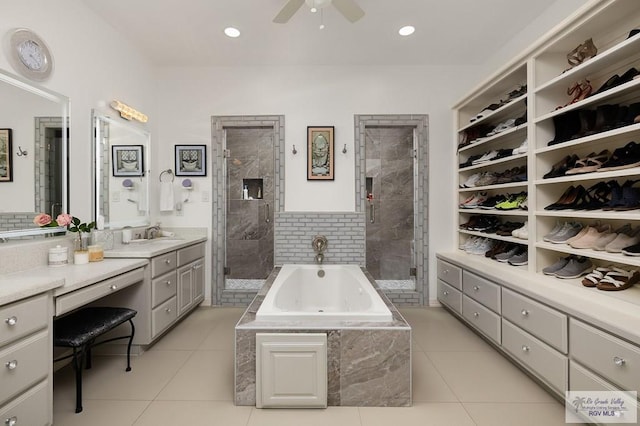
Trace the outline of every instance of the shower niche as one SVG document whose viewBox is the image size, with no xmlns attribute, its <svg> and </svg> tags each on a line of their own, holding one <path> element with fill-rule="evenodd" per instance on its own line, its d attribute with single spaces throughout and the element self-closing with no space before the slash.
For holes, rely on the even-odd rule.
<svg viewBox="0 0 640 426">
<path fill-rule="evenodd" d="M 248 200 L 258 200 L 263 199 L 264 195 L 264 180 L 261 178 L 244 178 L 243 183 L 242 189 L 247 189 L 247 198 L 244 197 L 244 191 L 243 194 L 243 199 Z"/>
</svg>

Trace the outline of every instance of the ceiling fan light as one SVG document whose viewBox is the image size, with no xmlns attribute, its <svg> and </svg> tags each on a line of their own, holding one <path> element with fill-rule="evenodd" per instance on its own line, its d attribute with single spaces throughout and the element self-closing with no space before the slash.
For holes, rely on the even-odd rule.
<svg viewBox="0 0 640 426">
<path fill-rule="evenodd" d="M 415 31 L 415 27 L 408 25 L 410 26 L 405 26 L 399 29 L 398 33 L 402 36 L 408 36 L 414 33 Z"/>
<path fill-rule="evenodd" d="M 224 29 L 225 36 L 226 35 L 232 38 L 236 38 L 240 36 L 240 31 L 236 28 L 232 27 L 228 27 Z"/>
</svg>

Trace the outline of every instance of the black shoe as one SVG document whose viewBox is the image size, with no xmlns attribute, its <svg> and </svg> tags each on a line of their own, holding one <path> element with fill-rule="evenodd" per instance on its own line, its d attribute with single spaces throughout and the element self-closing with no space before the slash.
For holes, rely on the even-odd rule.
<svg viewBox="0 0 640 426">
<path fill-rule="evenodd" d="M 575 110 L 562 114 L 553 117 L 553 121 L 555 130 L 555 136 L 553 140 L 548 143 L 549 146 L 568 141 L 571 137 L 579 132 L 581 128 L 580 116 L 579 115 L 579 110 Z"/>
</svg>

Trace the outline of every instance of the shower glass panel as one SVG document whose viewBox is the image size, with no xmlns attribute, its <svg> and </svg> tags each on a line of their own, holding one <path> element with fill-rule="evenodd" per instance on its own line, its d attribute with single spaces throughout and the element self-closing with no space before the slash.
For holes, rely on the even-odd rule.
<svg viewBox="0 0 640 426">
<path fill-rule="evenodd" d="M 384 289 L 415 289 L 414 216 L 415 183 L 414 132 L 414 127 L 366 127 L 365 134 L 366 185 L 366 268 Z"/>
<path fill-rule="evenodd" d="M 260 127 L 240 128 L 226 128 L 226 242 L 225 289 L 251 289 L 260 288 L 274 267 L 274 239 L 272 214 L 274 203 L 274 135 L 272 127 L 264 128 Z"/>
</svg>

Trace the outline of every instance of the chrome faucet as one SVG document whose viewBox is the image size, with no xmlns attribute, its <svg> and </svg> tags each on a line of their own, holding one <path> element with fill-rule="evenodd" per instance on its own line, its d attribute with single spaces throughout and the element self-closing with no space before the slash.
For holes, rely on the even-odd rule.
<svg viewBox="0 0 640 426">
<path fill-rule="evenodd" d="M 319 265 L 322 265 L 324 260 L 324 251 L 326 250 L 328 243 L 326 236 L 318 235 L 314 237 L 312 242 L 312 246 L 315 253 L 316 253 L 315 260 Z"/>
<path fill-rule="evenodd" d="M 160 227 L 156 225 L 157 226 L 151 226 L 145 229 L 144 234 L 144 238 L 149 239 L 153 239 L 158 237 L 160 233 Z"/>
<path fill-rule="evenodd" d="M 315 257 L 315 261 L 320 265 L 322 265 L 324 258 L 324 254 L 320 253 L 318 253 Z"/>
</svg>

